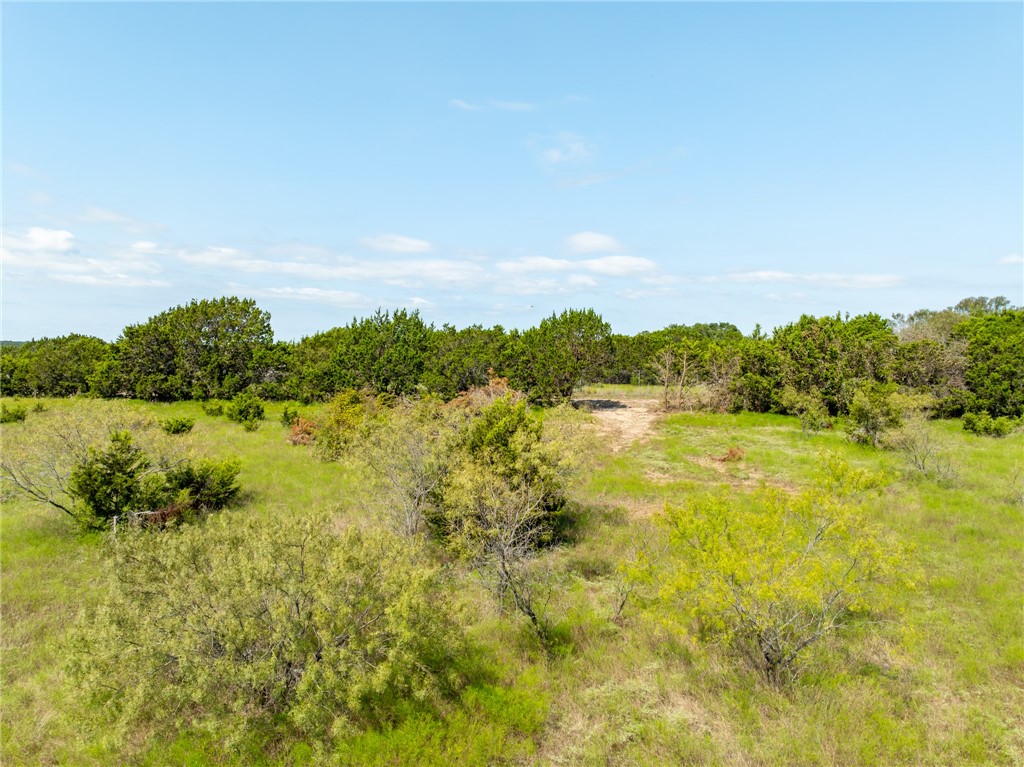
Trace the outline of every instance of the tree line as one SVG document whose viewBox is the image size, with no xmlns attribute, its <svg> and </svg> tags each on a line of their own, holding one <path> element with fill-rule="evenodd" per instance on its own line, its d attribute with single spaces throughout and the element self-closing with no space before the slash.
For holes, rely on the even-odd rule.
<svg viewBox="0 0 1024 767">
<path fill-rule="evenodd" d="M 72 396 L 125 397 L 162 401 L 229 399 L 246 390 L 269 400 L 326 401 L 339 392 L 361 389 L 399 397 L 430 393 L 449 400 L 500 375 L 537 405 L 567 401 L 577 386 L 587 383 L 649 384 L 662 387 L 666 407 L 796 413 L 794 402 L 812 401 L 831 415 L 846 415 L 857 392 L 870 385 L 888 385 L 932 396 L 937 414 L 954 417 L 970 412 L 1019 418 L 1024 408 L 1024 311 L 1004 298 L 971 297 L 943 310 L 920 310 L 886 319 L 877 314 L 804 316 L 767 334 L 759 326 L 748 336 L 727 322 L 674 325 L 633 335 L 618 334 L 592 309 L 567 309 L 526 330 L 427 324 L 417 311 L 384 311 L 292 342 L 274 341 L 269 314 L 250 299 L 226 297 L 173 307 L 139 324 L 126 327 L 115 342 L 77 334 L 0 347 L 0 390 L 4 396 Z"/>
</svg>

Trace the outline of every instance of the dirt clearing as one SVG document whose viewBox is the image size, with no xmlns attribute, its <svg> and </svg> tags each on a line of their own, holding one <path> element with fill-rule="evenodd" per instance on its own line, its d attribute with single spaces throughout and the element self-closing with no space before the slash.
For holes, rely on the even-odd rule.
<svg viewBox="0 0 1024 767">
<path fill-rule="evenodd" d="M 646 440 L 652 435 L 655 421 L 659 418 L 658 403 L 650 400 L 608 399 L 580 399 L 574 403 L 579 407 L 587 409 L 596 417 L 598 430 L 612 452 L 619 452 L 628 448 L 638 441 Z"/>
</svg>

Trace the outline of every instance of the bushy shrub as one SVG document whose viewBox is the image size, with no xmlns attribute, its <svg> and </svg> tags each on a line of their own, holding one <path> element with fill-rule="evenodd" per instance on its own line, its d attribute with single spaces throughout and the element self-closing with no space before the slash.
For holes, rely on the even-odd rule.
<svg viewBox="0 0 1024 767">
<path fill-rule="evenodd" d="M 97 411 L 93 413 L 61 412 L 51 417 L 45 427 L 34 432 L 23 442 L 14 443 L 2 454 L 0 473 L 15 489 L 31 499 L 58 508 L 86 529 L 103 529 L 120 520 L 161 527 L 180 520 L 187 521 L 204 512 L 219 509 L 240 491 L 236 481 L 240 466 L 237 461 L 202 461 L 196 464 L 187 459 L 179 440 L 169 440 L 153 422 L 120 407 L 116 414 Z"/>
<path fill-rule="evenodd" d="M 437 569 L 415 544 L 391 536 L 350 529 L 338 536 L 327 519 L 304 520 L 286 517 L 268 525 L 257 520 L 236 521 L 221 517 L 201 527 L 185 527 L 157 536 L 132 528 L 117 536 L 109 559 L 104 604 L 80 620 L 69 666 L 80 695 L 79 711 L 102 729 L 131 729 L 142 718 L 173 733 L 183 724 L 204 730 L 229 744 L 252 729 L 286 727 L 308 740 L 328 740 L 357 728 L 393 722 L 412 707 L 438 705 L 461 684 L 455 668 L 463 644 Z"/>
<path fill-rule="evenodd" d="M 174 435 L 178 435 L 188 433 L 193 429 L 195 422 L 195 418 L 181 417 L 173 417 L 165 420 L 161 423 L 161 427 L 167 434 Z"/>
<path fill-rule="evenodd" d="M 12 404 L 9 406 L 5 403 L 0 403 L 0 423 L 12 423 L 25 421 L 27 417 L 27 408 L 22 405 Z"/>
<path fill-rule="evenodd" d="M 206 415 L 216 417 L 224 414 L 224 403 L 218 400 L 209 400 L 202 403 L 201 408 Z"/>
<path fill-rule="evenodd" d="M 299 414 L 298 410 L 286 405 L 283 410 L 281 417 L 281 424 L 285 427 L 290 427 L 294 425 L 299 418 Z"/>
<path fill-rule="evenodd" d="M 33 404 L 32 409 L 31 409 L 33 413 L 42 413 L 47 411 L 46 405 L 42 402 L 37 402 Z"/>
<path fill-rule="evenodd" d="M 226 409 L 226 416 L 232 421 L 243 424 L 247 422 L 257 422 L 263 420 L 265 412 L 264 402 L 252 392 L 246 391 L 236 395 Z"/>
<path fill-rule="evenodd" d="M 902 425 L 904 413 L 908 408 L 908 403 L 897 391 L 896 385 L 888 384 L 870 383 L 859 388 L 855 393 L 849 407 L 849 422 L 847 430 L 851 440 L 876 446 L 880 444 L 885 433 Z"/>
<path fill-rule="evenodd" d="M 237 496 L 241 488 L 236 481 L 242 465 L 236 460 L 219 461 L 205 460 L 197 463 L 186 462 L 168 471 L 165 476 L 168 490 L 177 493 L 184 491 L 188 493 L 188 504 L 192 509 L 204 511 L 221 509 Z"/>
<path fill-rule="evenodd" d="M 797 415 L 803 432 L 817 432 L 831 427 L 832 423 L 825 405 L 820 396 L 798 392 L 793 386 L 786 386 L 780 398 L 780 403 L 787 413 Z"/>
<path fill-rule="evenodd" d="M 316 449 L 317 453 L 323 460 L 338 460 L 354 441 L 367 433 L 367 429 L 386 411 L 388 405 L 382 404 L 381 399 L 369 392 L 349 389 L 335 395 L 327 405 L 325 417 L 317 428 Z"/>
<path fill-rule="evenodd" d="M 111 433 L 109 446 L 105 449 L 90 448 L 86 459 L 77 465 L 71 473 L 68 484 L 70 494 L 75 500 L 79 519 L 89 527 L 101 527 L 114 517 L 132 512 L 145 511 L 164 505 L 164 487 L 161 476 L 149 473 L 151 461 L 134 441 L 129 431 Z"/>
<path fill-rule="evenodd" d="M 1015 425 L 1013 420 L 1004 416 L 993 418 L 986 412 L 979 413 L 966 413 L 963 417 L 963 429 L 973 434 L 985 436 L 1002 437 L 1008 435 L 1013 429 Z"/>
<path fill-rule="evenodd" d="M 797 495 L 766 488 L 745 499 L 722 495 L 694 496 L 681 507 L 667 506 L 665 519 L 671 542 L 667 569 L 661 575 L 663 604 L 678 621 L 704 639 L 724 640 L 741 651 L 771 685 L 785 685 L 799 673 L 807 649 L 859 613 L 878 611 L 893 603 L 898 587 L 909 586 L 904 549 L 881 528 L 867 523 L 847 494 L 864 484 L 864 479 L 839 466 L 839 492 L 813 488 Z"/>
</svg>

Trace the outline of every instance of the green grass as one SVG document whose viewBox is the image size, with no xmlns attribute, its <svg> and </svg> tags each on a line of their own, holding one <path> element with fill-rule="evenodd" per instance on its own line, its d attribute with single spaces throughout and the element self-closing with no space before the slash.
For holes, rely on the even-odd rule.
<svg viewBox="0 0 1024 767">
<path fill-rule="evenodd" d="M 618 764 L 781 765 L 1010 765 L 1024 763 L 1023 508 L 1011 502 L 1011 480 L 1022 464 L 1024 434 L 995 440 L 963 433 L 955 421 L 927 426 L 959 464 L 959 479 L 944 485 L 915 474 L 898 455 L 851 444 L 839 429 L 805 436 L 794 418 L 766 415 L 680 414 L 664 417 L 651 438 L 615 455 L 598 449 L 577 493 L 578 521 L 568 543 L 545 554 L 562 580 L 548 610 L 562 640 L 559 653 L 544 654 L 529 631 L 512 617 L 499 615 L 473 579 L 454 573 L 456 598 L 474 655 L 467 662 L 468 685 L 446 711 L 409 710 L 388 728 L 352 735 L 323 755 L 307 744 L 268 733 L 230 754 L 204 736 L 184 731 L 171 741 L 150 740 L 142 728 L 133 742 L 119 743 L 83 728 L 70 704 L 62 663 L 69 621 L 99 596 L 92 585 L 103 553 L 99 536 L 83 537 L 54 510 L 7 499 L 0 522 L 3 624 L 2 764 L 291 765 L 331 763 L 359 765 Z M 835 450 L 856 466 L 886 471 L 893 481 L 868 505 L 869 514 L 910 547 L 918 586 L 902 595 L 900 613 L 877 623 L 859 622 L 812 650 L 806 674 L 791 688 L 780 692 L 765 686 L 732 652 L 682 633 L 637 595 L 615 623 L 616 568 L 644 538 L 656 549 L 663 533 L 656 520 L 665 503 L 679 503 L 695 492 L 718 488 L 745 495 L 762 484 L 794 490 L 815 481 L 817 455 Z M 344 521 L 371 524 L 358 500 L 366 482 L 344 463 L 321 464 L 308 449 L 286 444 L 280 404 L 270 405 L 262 428 L 251 433 L 224 418 L 205 416 L 197 403 L 135 404 L 160 418 L 185 416 L 197 419 L 189 439 L 199 454 L 241 459 L 244 497 L 226 513 L 256 515 L 271 525 L 276 518 L 327 508 Z M 600 386 L 584 396 L 653 398 L 658 392 Z M 46 406 L 88 408 L 91 401 L 52 400 Z M 715 461 L 733 447 L 744 450 L 742 461 Z M 20 423 L 3 426 L 2 440 L 17 439 Z"/>
</svg>

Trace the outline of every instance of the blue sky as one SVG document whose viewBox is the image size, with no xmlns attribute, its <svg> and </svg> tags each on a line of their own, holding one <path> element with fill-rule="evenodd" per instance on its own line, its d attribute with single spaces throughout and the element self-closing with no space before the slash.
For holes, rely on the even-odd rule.
<svg viewBox="0 0 1024 767">
<path fill-rule="evenodd" d="M 3 3 L 3 212 L 2 338 L 17 340 L 79 331 L 113 340 L 123 327 L 193 298 L 246 295 L 271 312 L 277 337 L 296 339 L 384 308 L 418 308 L 428 321 L 526 328 L 563 307 L 593 307 L 620 333 L 659 328 L 671 323 L 731 321 L 745 331 L 813 314 L 941 308 L 969 295 L 1005 295 L 1020 304 L 1024 271 L 1024 21 L 1021 4 L 23 4 Z"/>
</svg>

